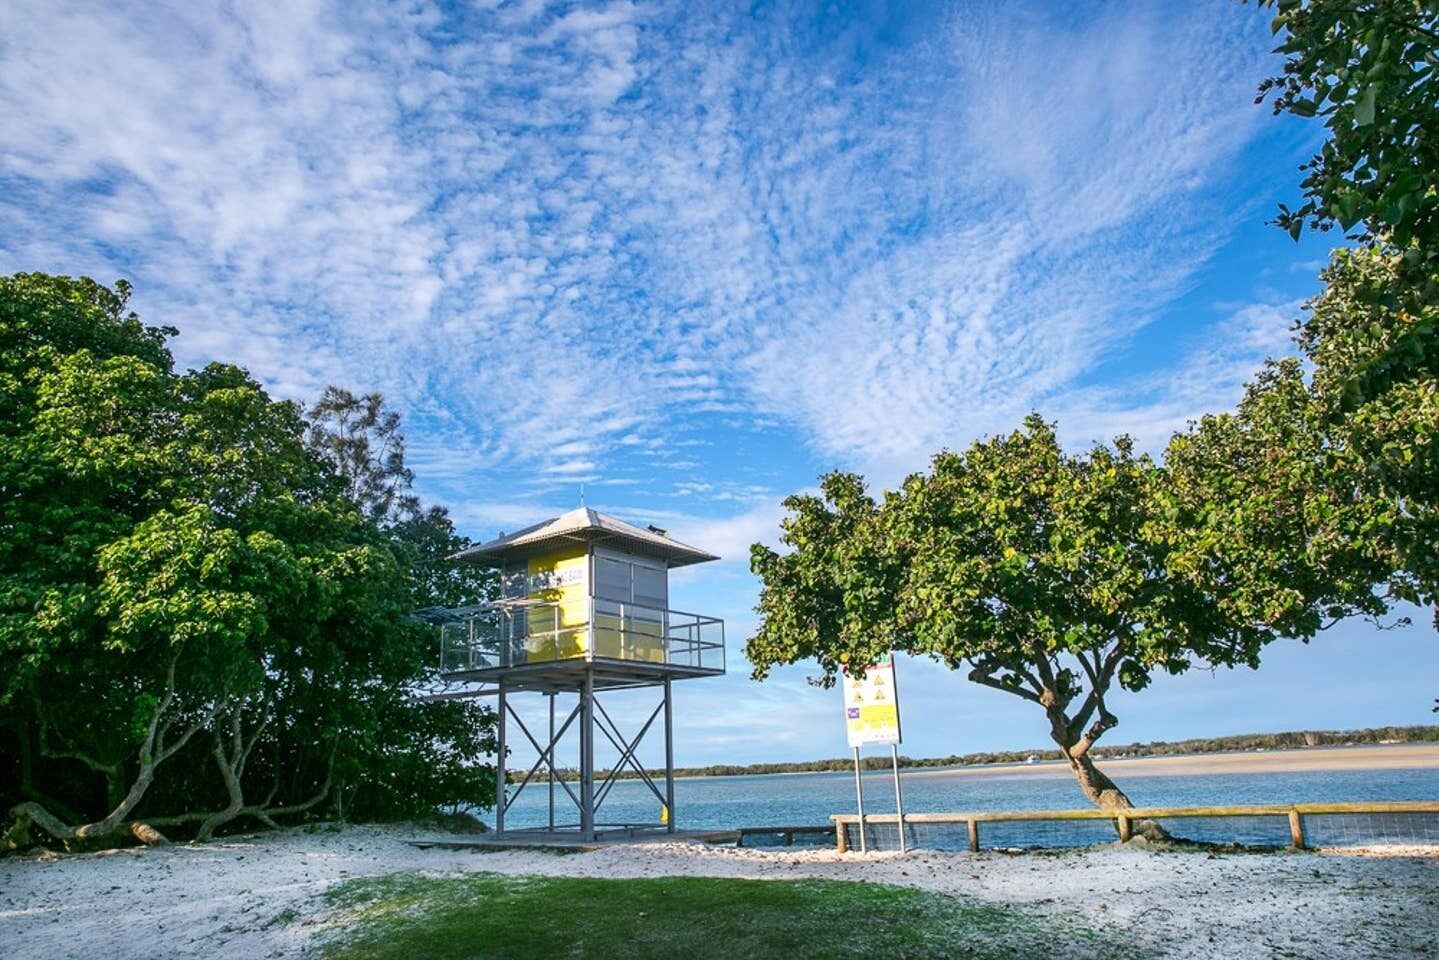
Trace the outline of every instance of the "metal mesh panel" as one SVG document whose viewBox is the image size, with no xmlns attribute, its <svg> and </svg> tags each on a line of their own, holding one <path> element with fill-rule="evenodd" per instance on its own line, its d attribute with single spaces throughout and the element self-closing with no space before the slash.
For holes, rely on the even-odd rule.
<svg viewBox="0 0 1439 960">
<path fill-rule="evenodd" d="M 953 823 L 905 822 L 906 847 L 913 849 L 950 850 L 968 850 L 967 826 L 963 823 Z M 899 850 L 897 825 L 892 823 L 865 823 L 865 836 L 867 849 L 871 851 Z M 848 823 L 845 827 L 846 842 L 850 850 L 859 850 L 860 844 L 858 824 Z"/>
<path fill-rule="evenodd" d="M 1304 815 L 1303 822 L 1306 844 L 1312 847 L 1393 844 L 1422 845 L 1439 845 L 1439 814 L 1398 812 L 1393 813 L 1317 814 Z"/>
<path fill-rule="evenodd" d="M 979 826 L 979 842 L 981 849 L 1081 847 L 1116 842 L 1118 835 L 1113 822 L 1106 820 L 1082 820 L 1076 821 L 1057 820 L 1045 821 L 981 822 Z M 967 845 L 967 829 L 961 824 L 961 829 L 965 831 L 965 841 Z"/>
<path fill-rule="evenodd" d="M 1287 815 L 1253 815 L 1243 816 L 1178 818 L 1161 821 L 1161 825 L 1175 838 L 1202 843 L 1228 844 L 1235 843 L 1250 846 L 1288 846 L 1291 840 Z"/>
</svg>

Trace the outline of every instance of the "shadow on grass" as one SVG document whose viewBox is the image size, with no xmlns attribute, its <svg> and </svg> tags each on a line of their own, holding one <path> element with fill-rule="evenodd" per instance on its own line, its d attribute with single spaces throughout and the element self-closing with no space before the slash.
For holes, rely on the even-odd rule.
<svg viewBox="0 0 1439 960">
<path fill-rule="evenodd" d="M 450 960 L 454 958 L 550 958 L 623 957 L 627 960 L 732 960 L 736 958 L 1015 958 L 1127 958 L 1141 956 L 1137 950 L 1110 943 L 1103 932 L 1075 917 L 973 903 L 938 894 L 887 885 L 818 880 L 780 881 L 704 878 L 599 879 L 478 874 L 441 878 L 401 874 L 350 881 L 329 892 L 330 932 L 320 953 L 331 960 Z"/>
</svg>

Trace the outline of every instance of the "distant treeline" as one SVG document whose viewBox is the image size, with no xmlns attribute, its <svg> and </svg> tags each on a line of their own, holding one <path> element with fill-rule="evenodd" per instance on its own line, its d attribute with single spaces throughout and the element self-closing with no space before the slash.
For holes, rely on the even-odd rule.
<svg viewBox="0 0 1439 960">
<path fill-rule="evenodd" d="M 1115 745 L 1094 749 L 1095 756 L 1101 759 L 1291 749 L 1324 746 L 1421 742 L 1439 742 L 1439 725 L 1398 727 L 1391 726 L 1350 731 L 1326 731 L 1314 730 L 1229 736 Z M 750 775 L 853 770 L 852 757 L 805 761 L 749 764 L 716 764 L 699 767 L 676 768 L 676 775 L 689 777 Z M 898 757 L 902 768 L 920 768 L 1022 763 L 1033 757 L 1042 760 L 1062 760 L 1062 755 L 1055 749 L 981 752 L 926 758 Z M 889 769 L 890 757 L 883 755 L 861 757 L 861 767 L 866 770 Z M 628 769 L 619 776 L 624 780 L 637 776 Z"/>
</svg>

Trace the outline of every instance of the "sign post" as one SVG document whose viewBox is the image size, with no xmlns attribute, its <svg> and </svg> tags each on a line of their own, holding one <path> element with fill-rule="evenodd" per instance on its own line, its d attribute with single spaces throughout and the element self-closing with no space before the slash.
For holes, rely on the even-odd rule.
<svg viewBox="0 0 1439 960">
<path fill-rule="evenodd" d="M 862 854 L 866 853 L 865 817 L 864 813 L 859 746 L 853 748 L 855 771 L 855 781 L 859 822 L 859 830 L 860 850 Z"/>
<path fill-rule="evenodd" d="M 893 659 L 886 653 L 879 662 L 867 668 L 862 679 L 854 677 L 846 670 L 842 678 L 847 739 L 854 752 L 861 853 L 867 852 L 860 763 L 860 747 L 867 744 L 890 744 L 891 750 L 897 810 L 897 822 L 900 851 L 906 850 L 902 801 L 898 772 L 897 745 L 902 740 Z"/>
</svg>

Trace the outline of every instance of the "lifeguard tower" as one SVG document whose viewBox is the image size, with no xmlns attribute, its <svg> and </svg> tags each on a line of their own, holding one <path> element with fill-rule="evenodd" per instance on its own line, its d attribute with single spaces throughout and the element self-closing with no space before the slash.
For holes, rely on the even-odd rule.
<svg viewBox="0 0 1439 960">
<path fill-rule="evenodd" d="M 498 740 L 496 832 L 501 837 L 522 831 L 506 829 L 506 813 L 526 787 L 538 781 L 548 785 L 548 823 L 521 828 L 525 833 L 586 840 L 675 830 L 672 682 L 681 679 L 721 675 L 725 671 L 723 620 L 670 609 L 668 570 L 719 558 L 675 540 L 659 527 L 642 528 L 583 507 L 458 553 L 450 559 L 496 567 L 500 577 L 500 598 L 493 603 L 456 610 L 425 612 L 441 623 L 441 669 L 445 680 L 488 685 L 480 693 L 497 696 Z M 624 769 L 632 770 L 655 796 L 658 816 L 653 822 L 604 822 L 597 816 Z M 655 687 L 662 698 L 633 736 L 626 736 L 597 697 L 603 691 Z M 516 729 L 539 756 L 507 796 L 505 747 Z M 662 790 L 637 757 L 638 747 L 657 722 L 663 720 L 665 776 Z M 521 693 L 548 697 L 548 733 L 544 740 L 524 722 L 511 700 Z M 618 759 L 597 785 L 595 750 L 597 732 L 618 752 Z M 578 771 L 564 768 L 556 758 L 573 729 L 578 728 Z M 573 820 L 556 817 L 557 787 L 575 808 Z M 572 697 L 574 706 L 558 719 L 556 699 Z M 578 777 L 578 794 L 566 780 Z"/>
</svg>

